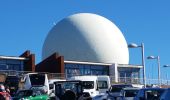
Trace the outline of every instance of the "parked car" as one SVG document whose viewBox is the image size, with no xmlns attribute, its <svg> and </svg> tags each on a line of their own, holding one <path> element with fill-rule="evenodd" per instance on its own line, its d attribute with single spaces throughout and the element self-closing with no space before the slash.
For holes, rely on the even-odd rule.
<svg viewBox="0 0 170 100">
<path fill-rule="evenodd" d="M 10 95 L 13 96 L 14 96 L 18 89 L 19 79 L 19 77 L 15 75 L 10 75 L 8 76 L 7 76 L 4 84 L 7 88 L 8 86 L 10 90 Z"/>
<path fill-rule="evenodd" d="M 58 81 L 54 82 L 55 86 L 55 92 L 56 100 L 90 100 L 93 98 L 91 98 L 89 93 L 87 92 L 83 92 L 83 82 L 78 80 L 69 81 L 71 80 L 67 81 Z"/>
<path fill-rule="evenodd" d="M 133 88 L 131 84 L 114 84 L 113 86 L 112 84 L 108 91 L 104 94 L 96 95 L 98 96 L 93 97 L 93 100 L 122 100 L 123 98 L 122 90 L 125 88 Z"/>
<path fill-rule="evenodd" d="M 13 99 L 14 100 L 50 100 L 49 96 L 47 94 L 43 94 L 41 91 L 35 90 L 20 90 L 20 92 L 19 90 Z"/>
<path fill-rule="evenodd" d="M 137 94 L 140 89 L 141 88 L 123 88 L 121 92 L 122 96 L 122 100 L 133 100 L 134 98 Z"/>
<path fill-rule="evenodd" d="M 108 92 L 107 90 L 108 95 L 111 97 L 115 97 L 120 96 L 118 97 L 122 96 L 121 92 L 123 88 L 129 88 L 127 87 L 132 88 L 132 85 L 128 84 L 115 84 L 117 85 L 112 85 L 109 90 Z"/>
<path fill-rule="evenodd" d="M 135 98 L 133 99 L 136 100 L 159 100 L 161 96 L 164 92 L 166 89 L 162 88 L 144 88 L 140 90 L 139 91 Z"/>
<path fill-rule="evenodd" d="M 91 97 L 93 97 L 100 94 L 106 93 L 110 87 L 110 77 L 107 75 L 97 75 L 97 76 L 95 75 L 91 76 L 93 75 L 88 76 L 90 75 L 85 75 L 83 76 L 73 76 L 68 79 L 71 80 L 78 80 L 82 81 L 83 85 L 83 92 L 89 93 Z"/>
<path fill-rule="evenodd" d="M 161 95 L 160 100 L 169 100 L 170 98 L 170 88 L 166 89 L 164 93 Z"/>
</svg>

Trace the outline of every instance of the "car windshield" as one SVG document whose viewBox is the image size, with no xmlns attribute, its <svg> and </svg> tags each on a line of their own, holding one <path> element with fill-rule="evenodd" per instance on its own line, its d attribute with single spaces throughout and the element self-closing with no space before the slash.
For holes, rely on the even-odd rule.
<svg viewBox="0 0 170 100">
<path fill-rule="evenodd" d="M 107 81 L 98 81 L 98 88 L 101 89 L 107 89 L 108 87 Z"/>
<path fill-rule="evenodd" d="M 83 88 L 86 89 L 93 89 L 94 87 L 94 81 L 83 81 Z"/>
<path fill-rule="evenodd" d="M 120 92 L 122 89 L 123 88 L 117 87 L 112 87 L 110 90 L 110 92 Z"/>
<path fill-rule="evenodd" d="M 125 92 L 125 97 L 135 97 L 137 94 L 139 90 L 124 90 Z"/>
<path fill-rule="evenodd" d="M 29 77 L 30 75 L 30 80 L 32 85 L 44 85 L 45 79 L 45 75 L 43 74 L 30 74 Z"/>
<path fill-rule="evenodd" d="M 76 87 L 76 84 L 72 83 L 64 83 L 62 86 L 62 88 L 66 90 L 71 89 L 72 90 L 73 88 L 73 91 Z"/>
</svg>

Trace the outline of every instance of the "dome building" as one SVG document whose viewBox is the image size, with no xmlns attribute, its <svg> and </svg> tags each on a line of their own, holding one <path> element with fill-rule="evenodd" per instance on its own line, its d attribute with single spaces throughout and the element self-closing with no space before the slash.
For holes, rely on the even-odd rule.
<svg viewBox="0 0 170 100">
<path fill-rule="evenodd" d="M 99 15 L 88 13 L 78 13 L 65 18 L 59 22 L 51 29 L 46 38 L 43 45 L 42 52 L 42 59 L 43 61 L 36 65 L 36 71 L 46 71 L 56 73 L 65 73 L 68 77 L 73 74 L 80 75 L 111 75 L 115 77 L 121 77 L 128 76 L 132 76 L 139 77 L 140 66 L 135 66 L 129 65 L 129 53 L 126 40 L 122 33 L 119 29 L 114 23 L 103 17 Z"/>
<path fill-rule="evenodd" d="M 85 13 L 81 13 L 79 14 L 75 14 L 65 18 L 55 25 L 52 29 L 48 34 L 44 43 L 43 47 L 42 58 L 44 59 L 49 56 L 55 52 L 57 52 L 62 55 L 63 55 L 65 60 L 78 61 L 96 62 L 105 63 L 113 63 L 128 64 L 129 60 L 129 54 L 126 41 L 123 35 L 116 25 L 107 19 L 101 16 L 95 14 Z"/>
</svg>

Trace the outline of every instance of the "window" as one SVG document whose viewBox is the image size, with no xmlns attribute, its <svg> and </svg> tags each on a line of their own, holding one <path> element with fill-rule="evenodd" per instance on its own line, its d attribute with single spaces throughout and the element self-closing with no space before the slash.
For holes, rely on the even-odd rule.
<svg viewBox="0 0 170 100">
<path fill-rule="evenodd" d="M 83 81 L 83 85 L 84 89 L 93 89 L 94 87 L 94 82 L 92 81 Z"/>
<path fill-rule="evenodd" d="M 7 70 L 7 65 L 1 64 L 0 65 L 0 70 Z"/>
<path fill-rule="evenodd" d="M 87 64 L 89 65 L 85 64 L 65 64 L 65 71 L 67 75 L 68 78 L 69 76 L 70 78 L 71 74 L 82 75 L 108 75 L 109 71 L 109 70 L 108 66 L 98 65 L 91 65 Z"/>
<path fill-rule="evenodd" d="M 107 89 L 108 87 L 107 81 L 98 81 L 98 88 L 101 89 Z"/>
<path fill-rule="evenodd" d="M 44 85 L 45 81 L 45 75 L 43 74 L 30 74 L 29 77 L 30 75 L 30 80 L 32 85 Z"/>
<path fill-rule="evenodd" d="M 21 64 L 21 61 L 19 60 L 9 60 L 11 59 L 5 61 L 9 64 Z"/>
<path fill-rule="evenodd" d="M 125 97 L 135 97 L 137 94 L 139 90 L 125 90 Z"/>
</svg>

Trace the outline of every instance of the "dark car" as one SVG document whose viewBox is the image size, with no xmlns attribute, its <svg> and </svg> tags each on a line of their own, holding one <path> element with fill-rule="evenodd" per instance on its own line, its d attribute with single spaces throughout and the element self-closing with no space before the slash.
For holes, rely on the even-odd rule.
<svg viewBox="0 0 170 100">
<path fill-rule="evenodd" d="M 162 88 L 142 88 L 144 89 L 140 89 L 138 93 L 134 99 L 135 100 L 160 100 L 161 95 L 165 92 L 166 89 Z"/>
<path fill-rule="evenodd" d="M 21 90 L 18 92 L 17 93 L 13 99 L 14 100 L 50 100 L 49 96 L 47 94 L 43 94 L 41 91 L 35 90 Z"/>
<path fill-rule="evenodd" d="M 123 88 L 121 92 L 122 96 L 122 100 L 134 100 L 134 98 L 137 94 L 139 92 L 140 88 Z"/>
<path fill-rule="evenodd" d="M 160 100 L 169 100 L 170 98 L 170 88 L 167 88 L 163 94 L 161 95 Z"/>
<path fill-rule="evenodd" d="M 132 85 L 126 84 L 114 84 L 116 85 L 111 85 L 111 86 L 108 92 L 107 93 L 111 96 L 120 96 L 121 90 L 124 88 L 132 88 Z"/>
<path fill-rule="evenodd" d="M 19 77 L 15 75 L 10 75 L 12 76 L 7 76 L 7 77 L 4 84 L 7 88 L 8 86 L 10 91 L 11 96 L 14 96 L 18 89 L 19 79 Z"/>
<path fill-rule="evenodd" d="M 56 100 L 90 100 L 93 98 L 91 98 L 89 93 L 84 93 L 83 90 L 83 83 L 82 81 L 78 81 L 74 80 L 76 81 L 62 81 L 54 82 L 55 86 L 55 90 Z"/>
</svg>

